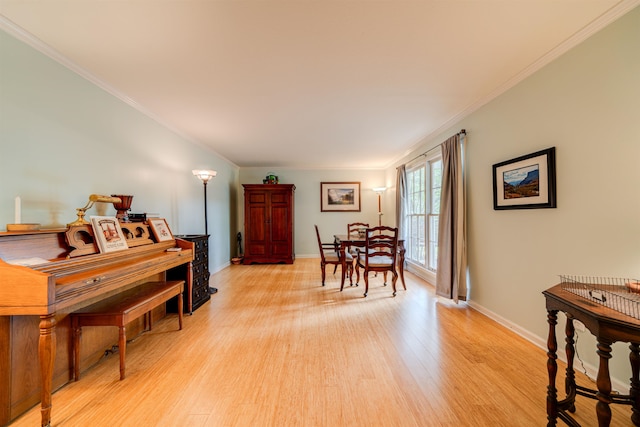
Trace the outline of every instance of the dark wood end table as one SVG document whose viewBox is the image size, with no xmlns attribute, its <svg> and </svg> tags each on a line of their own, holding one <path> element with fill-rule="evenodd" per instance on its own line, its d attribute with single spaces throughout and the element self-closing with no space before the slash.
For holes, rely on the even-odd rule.
<svg viewBox="0 0 640 427">
<path fill-rule="evenodd" d="M 560 284 L 543 292 L 546 299 L 549 326 L 547 367 L 549 378 L 547 398 L 547 409 L 548 427 L 556 426 L 558 417 L 569 426 L 580 426 L 568 412 L 575 412 L 575 397 L 579 395 L 597 400 L 596 411 L 599 427 L 609 426 L 612 418 L 610 404 L 625 404 L 633 406 L 631 420 L 635 426 L 640 426 L 640 320 L 594 302 L 563 289 Z M 576 385 L 573 364 L 575 353 L 574 340 L 575 330 L 573 320 L 579 320 L 597 338 L 597 353 L 599 357 L 599 365 L 596 382 L 597 390 Z M 612 389 L 608 362 L 611 357 L 611 345 L 617 341 L 630 343 L 630 360 L 632 371 L 629 395 L 611 395 Z M 565 381 L 566 399 L 558 400 L 555 382 L 557 371 L 557 344 L 555 328 L 559 311 L 565 312 L 567 323 L 565 328 L 567 365 Z"/>
</svg>

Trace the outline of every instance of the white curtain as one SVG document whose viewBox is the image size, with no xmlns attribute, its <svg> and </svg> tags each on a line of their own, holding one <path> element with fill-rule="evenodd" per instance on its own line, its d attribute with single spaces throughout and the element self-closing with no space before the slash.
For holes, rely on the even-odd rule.
<svg viewBox="0 0 640 427">
<path fill-rule="evenodd" d="M 441 205 L 439 219 L 438 254 L 438 259 L 436 281 L 436 295 L 457 301 L 467 299 L 467 279 L 466 229 L 464 167 L 463 162 L 466 134 L 462 132 L 445 141 L 442 145 L 443 165 L 441 195 Z"/>
</svg>

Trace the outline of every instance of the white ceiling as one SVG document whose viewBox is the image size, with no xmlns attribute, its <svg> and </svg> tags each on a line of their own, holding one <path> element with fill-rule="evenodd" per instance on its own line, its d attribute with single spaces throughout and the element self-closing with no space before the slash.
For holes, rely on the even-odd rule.
<svg viewBox="0 0 640 427">
<path fill-rule="evenodd" d="M 239 166 L 378 168 L 388 166 L 424 139 L 443 130 L 640 3 L 640 0 L 319 0 L 125 0 L 0 0 L 1 27 L 60 61 L 187 138 L 207 146 Z"/>
</svg>

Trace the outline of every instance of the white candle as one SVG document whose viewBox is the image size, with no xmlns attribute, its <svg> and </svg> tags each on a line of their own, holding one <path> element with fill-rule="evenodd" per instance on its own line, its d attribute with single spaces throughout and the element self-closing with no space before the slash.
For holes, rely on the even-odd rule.
<svg viewBox="0 0 640 427">
<path fill-rule="evenodd" d="M 20 224 L 21 222 L 21 200 L 19 196 L 18 195 L 15 199 L 15 216 L 14 223 L 16 224 Z"/>
</svg>

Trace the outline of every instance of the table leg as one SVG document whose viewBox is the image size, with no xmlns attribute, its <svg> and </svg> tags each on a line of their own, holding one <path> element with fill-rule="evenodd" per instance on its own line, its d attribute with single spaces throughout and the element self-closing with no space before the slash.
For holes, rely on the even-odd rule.
<svg viewBox="0 0 640 427">
<path fill-rule="evenodd" d="M 567 364 L 565 380 L 565 391 L 570 403 L 570 407 L 568 408 L 571 412 L 575 412 L 575 399 L 576 391 L 575 374 L 573 365 L 575 354 L 574 340 L 575 330 L 572 317 L 567 317 L 567 321 L 565 331 L 566 339 L 565 337 L 566 343 L 565 349 L 567 360 Z"/>
<path fill-rule="evenodd" d="M 404 276 L 404 270 L 405 256 L 406 250 L 404 246 L 404 242 L 399 240 L 398 244 L 399 254 L 399 262 L 398 271 L 404 290 L 406 290 L 406 286 Z"/>
<path fill-rule="evenodd" d="M 612 415 L 611 410 L 609 405 L 612 403 L 611 394 L 611 383 L 608 362 L 611 357 L 611 343 L 601 339 L 599 339 L 597 345 L 597 353 L 599 356 L 600 362 L 596 382 L 598 390 L 596 394 L 598 401 L 596 405 L 596 411 L 599 427 L 608 427 L 610 424 Z"/>
<path fill-rule="evenodd" d="M 346 275 L 347 264 L 346 261 L 346 246 L 343 241 L 342 243 L 341 241 L 339 252 L 340 251 L 339 255 L 341 260 L 341 280 L 340 291 L 342 291 L 344 286 Z"/>
<path fill-rule="evenodd" d="M 51 426 L 52 392 L 52 385 L 55 357 L 56 338 L 55 327 L 56 323 L 55 314 L 41 315 L 39 327 L 40 331 L 39 340 L 39 355 L 41 379 L 42 383 L 41 398 L 41 426 Z"/>
<path fill-rule="evenodd" d="M 632 370 L 632 374 L 630 388 L 630 396 L 632 400 L 632 413 L 631 420 L 635 426 L 640 426 L 640 347 L 638 343 L 630 343 L 630 362 Z"/>
<path fill-rule="evenodd" d="M 119 337 L 118 341 L 119 355 L 119 362 L 120 380 L 124 380 L 126 375 L 126 342 L 127 344 L 126 335 L 126 326 L 119 326 Z"/>
<path fill-rule="evenodd" d="M 557 322 L 557 316 L 558 310 L 548 310 L 548 317 L 549 331 L 547 343 L 548 349 L 547 356 L 548 354 L 547 367 L 549 379 L 549 384 L 547 388 L 547 416 L 548 420 L 547 427 L 555 427 L 558 414 L 557 390 L 555 386 L 555 382 L 557 373 L 557 343 L 555 329 Z"/>
<path fill-rule="evenodd" d="M 187 310 L 190 315 L 194 314 L 193 313 L 193 271 L 192 262 L 189 261 L 187 271 L 186 288 L 187 288 L 185 293 L 187 297 Z M 324 285 L 324 279 L 323 282 Z"/>
</svg>

